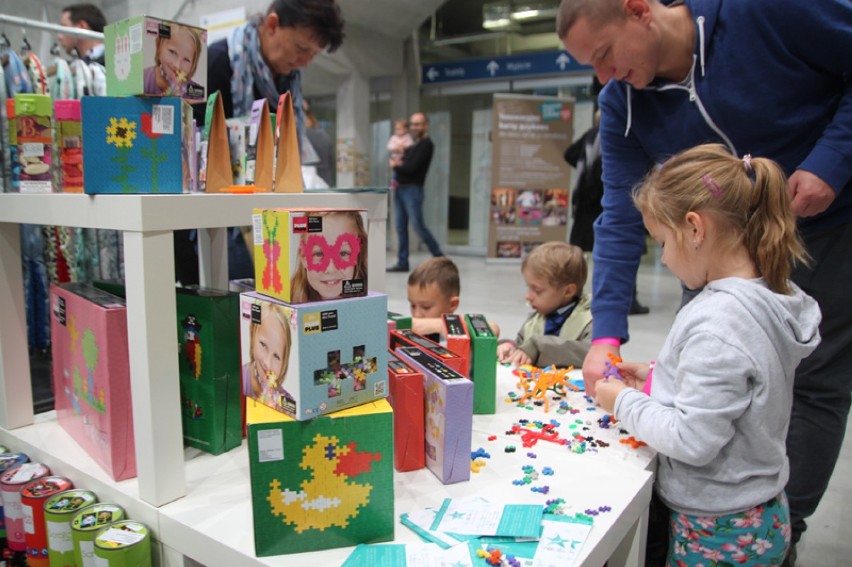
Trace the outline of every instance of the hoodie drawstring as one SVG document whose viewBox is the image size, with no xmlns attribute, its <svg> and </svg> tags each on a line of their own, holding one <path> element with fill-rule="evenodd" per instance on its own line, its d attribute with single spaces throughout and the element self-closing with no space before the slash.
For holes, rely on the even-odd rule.
<svg viewBox="0 0 852 567">
<path fill-rule="evenodd" d="M 697 18 L 697 22 L 699 30 L 699 44 L 700 56 L 701 76 L 704 77 L 705 75 L 705 52 L 704 29 L 704 24 L 705 20 L 704 16 L 700 16 Z"/>
<path fill-rule="evenodd" d="M 627 108 L 627 116 L 626 127 L 624 137 L 628 136 L 631 127 L 632 121 L 632 104 L 631 100 L 632 88 L 630 84 L 627 84 L 626 94 Z"/>
</svg>

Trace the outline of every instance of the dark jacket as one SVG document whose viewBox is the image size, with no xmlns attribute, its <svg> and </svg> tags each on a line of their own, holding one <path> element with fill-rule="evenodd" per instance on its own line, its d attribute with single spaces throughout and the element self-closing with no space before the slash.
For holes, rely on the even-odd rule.
<svg viewBox="0 0 852 567">
<path fill-rule="evenodd" d="M 403 155 L 402 164 L 393 168 L 396 173 L 396 178 L 399 185 L 411 185 L 424 186 L 426 177 L 432 158 L 434 150 L 434 145 L 431 139 L 427 136 L 406 149 Z"/>
</svg>

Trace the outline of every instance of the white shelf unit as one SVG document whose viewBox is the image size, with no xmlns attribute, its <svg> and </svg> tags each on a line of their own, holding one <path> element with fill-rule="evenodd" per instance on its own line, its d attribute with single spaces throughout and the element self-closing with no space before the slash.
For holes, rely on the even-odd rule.
<svg viewBox="0 0 852 567">
<path fill-rule="evenodd" d="M 173 353 L 178 340 L 173 316 L 176 311 L 173 230 L 199 229 L 200 284 L 227 290 L 227 227 L 249 225 L 254 207 L 282 207 L 363 208 L 369 211 L 368 246 L 369 288 L 384 291 L 387 202 L 386 192 L 349 192 L 148 195 L 23 194 L 0 194 L 0 437 L 13 446 L 22 444 L 57 471 L 77 475 L 78 482 L 88 481 L 97 486 L 113 486 L 122 501 L 136 507 L 143 522 L 155 508 L 186 496 L 186 474 L 179 402 L 178 359 L 166 353 Z M 89 463 L 82 451 L 62 448 L 55 440 L 64 438 L 54 418 L 34 420 L 23 291 L 19 228 L 22 223 L 122 230 L 125 256 L 132 403 L 138 478 L 116 484 Z"/>
</svg>

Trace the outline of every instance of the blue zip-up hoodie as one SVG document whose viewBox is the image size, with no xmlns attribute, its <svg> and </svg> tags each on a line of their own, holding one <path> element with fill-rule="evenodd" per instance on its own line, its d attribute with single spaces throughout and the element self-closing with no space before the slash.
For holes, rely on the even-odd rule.
<svg viewBox="0 0 852 567">
<path fill-rule="evenodd" d="M 849 222 L 852 215 L 852 5 L 848 0 L 821 0 L 817 4 L 792 0 L 684 0 L 695 23 L 694 64 L 688 81 L 679 84 L 658 80 L 640 91 L 623 82 L 611 80 L 600 93 L 604 193 L 602 214 L 595 223 L 593 297 L 594 337 L 628 338 L 627 317 L 644 240 L 644 230 L 640 214 L 632 203 L 632 190 L 655 165 L 692 146 L 710 142 L 725 143 L 738 157 L 747 153 L 776 160 L 789 176 L 799 168 L 814 173 L 837 191 L 837 198 L 823 214 L 799 220 L 802 232 L 818 231 Z"/>
</svg>

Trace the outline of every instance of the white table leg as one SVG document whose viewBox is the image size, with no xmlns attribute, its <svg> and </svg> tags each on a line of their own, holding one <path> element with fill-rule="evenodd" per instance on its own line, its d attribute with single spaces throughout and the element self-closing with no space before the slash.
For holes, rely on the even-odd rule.
<svg viewBox="0 0 852 567">
<path fill-rule="evenodd" d="M 228 290 L 228 227 L 201 229 L 197 230 L 198 238 L 199 262 L 199 282 L 202 287 L 224 290 Z"/>
<path fill-rule="evenodd" d="M 643 567 L 644 565 L 649 512 L 647 506 L 643 512 L 627 533 L 607 563 L 608 567 Z"/>
<path fill-rule="evenodd" d="M 0 427 L 12 429 L 33 423 L 33 402 L 28 350 L 27 331 L 23 287 L 23 278 L 20 243 L 20 223 L 0 223 L 0 286 Z"/>
<path fill-rule="evenodd" d="M 173 232 L 169 231 L 140 233 L 124 231 L 128 320 L 128 331 L 133 419 L 137 460 L 139 495 L 141 499 L 155 506 L 160 506 L 183 496 L 186 492 L 178 372 L 178 345 L 177 336 Z M 156 453 L 157 459 L 149 458 Z"/>
</svg>

